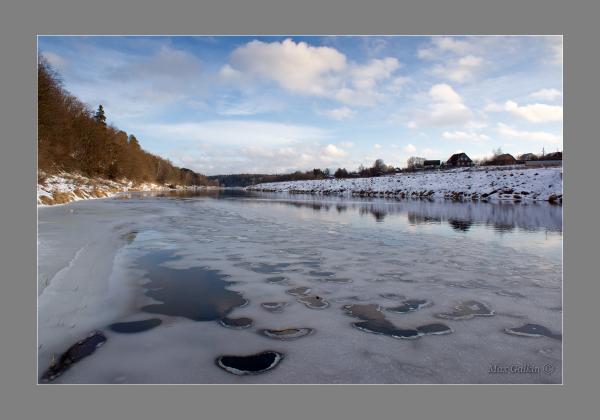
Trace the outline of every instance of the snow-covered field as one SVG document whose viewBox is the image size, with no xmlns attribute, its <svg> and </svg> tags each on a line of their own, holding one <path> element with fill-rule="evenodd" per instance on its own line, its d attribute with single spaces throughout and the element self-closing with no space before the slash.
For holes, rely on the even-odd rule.
<svg viewBox="0 0 600 420">
<path fill-rule="evenodd" d="M 300 181 L 265 183 L 249 187 L 247 189 L 256 191 L 373 196 L 416 197 L 428 197 L 477 200 L 544 201 L 562 202 L 562 168 L 486 167 L 476 167 L 472 168 L 462 168 L 440 171 L 408 173 L 380 177 L 351 179 L 335 179 Z"/>
<path fill-rule="evenodd" d="M 56 378 L 57 383 L 561 383 L 562 341 L 553 337 L 533 337 L 506 333 L 529 323 L 545 327 L 555 335 L 562 334 L 562 208 L 545 203 L 491 203 L 438 200 L 396 200 L 214 191 L 206 196 L 184 197 L 131 193 L 117 199 L 83 201 L 39 208 L 39 242 L 38 357 L 40 374 L 73 344 L 97 330 L 106 336 L 104 345 Z M 249 304 L 235 308 L 227 317 L 250 317 L 253 326 L 240 330 L 225 327 L 216 320 L 200 321 L 167 312 L 194 310 L 189 297 L 202 300 L 204 294 L 194 290 L 204 272 L 228 280 L 227 290 L 238 292 Z M 408 340 L 367 332 L 351 325 L 357 321 L 343 308 L 347 305 L 379 305 L 381 312 L 374 313 L 398 327 L 413 328 L 440 322 L 452 329 L 446 335 L 426 335 Z M 260 375 L 236 376 L 218 367 L 214 360 L 221 355 L 247 355 L 267 350 L 286 355 L 275 369 Z M 443 319 L 461 303 L 475 300 L 495 312 L 491 315 L 462 319 Z M 113 331 L 110 324 L 159 318 L 160 324 L 147 331 L 129 334 Z M 490 365 L 513 365 L 552 366 L 552 371 L 526 374 L 489 373 Z M 263 329 L 310 328 L 314 333 L 292 340 L 278 340 L 260 333 Z M 328 302 L 327 308 L 312 309 L 290 290 L 305 287 Z M 425 299 L 429 303 L 407 314 L 390 311 L 408 299 Z M 269 312 L 262 303 L 286 302 L 281 312 Z M 218 284 L 207 292 L 228 297 Z M 207 302 L 212 306 L 228 305 L 227 299 Z M 148 295 L 168 291 L 161 301 Z M 148 305 L 165 311 L 148 313 L 144 308 Z"/>
</svg>

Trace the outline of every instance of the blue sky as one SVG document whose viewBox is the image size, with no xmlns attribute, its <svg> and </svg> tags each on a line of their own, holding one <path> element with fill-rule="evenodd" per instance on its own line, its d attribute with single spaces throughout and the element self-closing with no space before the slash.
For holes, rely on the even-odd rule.
<svg viewBox="0 0 600 420">
<path fill-rule="evenodd" d="M 209 175 L 241 172 L 276 173 L 321 168 L 369 166 L 380 157 L 388 164 L 403 167 L 410 155 L 443 160 L 460 150 L 475 158 L 482 158 L 498 148 L 513 154 L 562 150 L 562 36 L 484 37 L 424 36 L 256 36 L 132 37 L 39 36 L 38 50 L 61 75 L 66 88 L 92 108 L 103 103 L 110 123 L 137 137 L 145 149 L 170 159 L 175 163 Z"/>
</svg>

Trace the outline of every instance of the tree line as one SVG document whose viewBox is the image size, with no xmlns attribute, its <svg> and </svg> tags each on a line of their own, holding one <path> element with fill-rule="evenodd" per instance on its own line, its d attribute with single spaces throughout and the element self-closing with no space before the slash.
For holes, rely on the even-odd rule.
<svg viewBox="0 0 600 420">
<path fill-rule="evenodd" d="M 297 171 L 285 174 L 247 174 L 249 173 L 221 175 L 208 176 L 209 180 L 218 182 L 220 186 L 229 187 L 244 187 L 260 183 L 308 180 L 325 179 L 331 177 L 329 169 L 323 169 L 315 168 L 315 169 L 303 172 L 301 171 Z"/>
<path fill-rule="evenodd" d="M 350 172 L 345 168 L 339 168 L 332 174 L 328 168 L 324 169 L 315 168 L 304 172 L 300 171 L 284 174 L 233 174 L 208 176 L 208 179 L 216 181 L 222 186 L 227 187 L 244 187 L 261 183 L 306 180 L 315 180 L 331 178 L 352 178 L 381 176 L 394 173 L 397 169 L 384 163 L 382 159 L 377 159 L 371 167 L 360 166 L 357 171 Z"/>
<path fill-rule="evenodd" d="M 204 185 L 217 184 L 208 178 L 189 169 L 176 167 L 169 160 L 144 151 L 136 137 L 108 124 L 102 104 L 94 111 L 64 88 L 60 75 L 41 56 L 38 62 L 38 169 L 46 173 L 70 172 L 78 173 L 90 177 L 99 177 L 115 180 L 127 179 L 136 182 L 154 182 L 159 184 Z"/>
</svg>

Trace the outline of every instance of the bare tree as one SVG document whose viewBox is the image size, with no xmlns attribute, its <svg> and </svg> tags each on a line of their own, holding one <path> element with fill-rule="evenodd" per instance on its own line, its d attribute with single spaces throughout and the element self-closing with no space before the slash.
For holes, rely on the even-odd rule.
<svg viewBox="0 0 600 420">
<path fill-rule="evenodd" d="M 423 167 L 426 159 L 421 157 L 417 157 L 413 156 L 414 157 L 410 157 L 407 161 L 407 168 L 411 170 Z"/>
</svg>

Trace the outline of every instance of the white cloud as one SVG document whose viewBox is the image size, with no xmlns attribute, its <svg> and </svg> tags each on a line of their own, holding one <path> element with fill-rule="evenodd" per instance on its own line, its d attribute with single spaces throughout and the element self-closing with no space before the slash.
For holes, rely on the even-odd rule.
<svg viewBox="0 0 600 420">
<path fill-rule="evenodd" d="M 554 144 L 558 145 L 562 143 L 562 139 L 558 136 L 554 134 L 542 131 L 521 131 L 502 123 L 498 123 L 498 133 L 504 136 L 522 140 L 536 142 Z"/>
<path fill-rule="evenodd" d="M 68 64 L 67 60 L 63 57 L 55 53 L 49 51 L 45 51 L 41 53 L 41 54 L 44 59 L 57 71 L 64 71 Z"/>
<path fill-rule="evenodd" d="M 384 102 L 387 98 L 386 94 L 373 90 L 362 90 L 344 87 L 342 87 L 332 96 L 340 102 L 352 106 L 361 106 L 370 107 L 375 105 L 379 102 Z"/>
<path fill-rule="evenodd" d="M 536 123 L 558 121 L 562 121 L 563 115 L 563 111 L 562 106 L 556 106 L 538 103 L 520 106 L 515 101 L 507 101 L 505 104 L 504 109 L 508 112 L 518 116 L 527 120 L 530 122 Z"/>
<path fill-rule="evenodd" d="M 453 37 L 441 36 L 439 37 L 433 37 L 429 46 L 418 50 L 418 57 L 424 59 L 436 59 L 441 52 L 451 52 L 459 55 L 466 54 L 472 50 L 473 48 L 472 44 L 466 41 L 460 40 Z"/>
<path fill-rule="evenodd" d="M 429 91 L 429 95 L 435 102 L 446 103 L 462 103 L 462 99 L 458 93 L 448 84 L 436 84 L 431 87 Z"/>
<path fill-rule="evenodd" d="M 440 62 L 434 66 L 431 72 L 438 77 L 455 82 L 462 83 L 472 80 L 480 71 L 484 63 L 484 59 L 480 55 L 475 55 L 487 50 L 487 48 L 482 48 L 486 41 L 480 39 L 467 41 L 454 37 L 442 36 L 444 37 L 433 37 L 428 45 L 419 49 L 417 53 L 418 57 L 425 60 L 435 61 Z"/>
<path fill-rule="evenodd" d="M 373 147 L 374 149 L 379 150 L 383 147 L 379 144 L 374 144 Z"/>
<path fill-rule="evenodd" d="M 221 68 L 219 72 L 219 76 L 223 79 L 228 81 L 233 80 L 238 80 L 242 78 L 242 73 L 239 71 L 233 68 L 228 64 L 226 64 Z"/>
<path fill-rule="evenodd" d="M 423 125 L 430 126 L 442 126 L 467 125 L 473 122 L 473 114 L 469 108 L 464 104 L 461 96 L 448 84 L 437 84 L 432 86 L 428 93 L 431 102 L 427 110 L 419 111 L 416 119 L 408 123 L 409 128 L 416 128 Z"/>
<path fill-rule="evenodd" d="M 401 66 L 397 58 L 389 57 L 384 59 L 374 59 L 365 65 L 354 65 L 351 69 L 352 84 L 358 89 L 363 90 L 368 90 L 373 89 L 378 81 L 387 79 Z"/>
<path fill-rule="evenodd" d="M 345 69 L 347 65 L 346 56 L 335 49 L 330 47 L 317 47 L 311 46 L 304 42 L 297 43 L 290 39 L 279 42 L 266 43 L 258 40 L 254 40 L 234 50 L 231 56 L 231 65 L 227 65 L 220 71 L 231 74 L 232 70 L 254 76 L 273 80 L 286 89 L 295 92 L 300 92 L 318 95 L 325 95 L 335 82 L 333 73 Z"/>
<path fill-rule="evenodd" d="M 273 112 L 277 112 L 283 110 L 285 106 L 283 102 L 265 95 L 262 95 L 257 98 L 250 98 L 244 99 L 224 97 L 218 101 L 217 105 L 214 109 L 217 114 L 225 116 L 248 116 Z"/>
<path fill-rule="evenodd" d="M 207 174 L 248 172 L 253 173 L 279 173 L 316 168 L 334 168 L 338 167 L 355 168 L 361 163 L 364 156 L 360 151 L 352 150 L 354 143 L 347 141 L 334 142 L 331 133 L 311 126 L 284 124 L 264 121 L 228 120 L 214 120 L 197 123 L 141 125 L 134 131 L 142 138 L 148 135 L 169 140 L 176 145 L 177 152 L 170 155 L 175 163 Z"/>
<path fill-rule="evenodd" d="M 456 82 L 462 83 L 470 80 L 474 78 L 481 68 L 483 63 L 483 59 L 479 57 L 471 55 L 468 55 L 455 61 L 434 67 L 433 73 L 439 77 L 447 79 Z"/>
<path fill-rule="evenodd" d="M 470 131 L 469 132 L 465 131 L 445 131 L 442 135 L 442 137 L 449 140 L 453 140 L 466 141 L 476 143 L 489 141 L 490 137 L 484 134 L 481 134 Z"/>
<path fill-rule="evenodd" d="M 356 111 L 355 111 L 348 107 L 342 107 L 320 111 L 321 114 L 336 120 L 344 120 L 349 119 L 356 115 Z"/>
<path fill-rule="evenodd" d="M 263 146 L 250 145 L 250 146 L 240 148 L 241 154 L 246 157 L 259 158 L 263 158 L 267 159 L 272 158 L 287 158 L 295 156 L 297 152 L 295 148 L 289 147 L 275 148 L 275 149 Z"/>
<path fill-rule="evenodd" d="M 339 148 L 332 144 L 328 144 L 323 150 L 323 155 L 327 158 L 339 158 L 348 156 L 348 152 L 345 151 Z"/>
<path fill-rule="evenodd" d="M 68 66 L 68 70 L 62 74 L 69 83 L 68 88 L 82 100 L 94 108 L 99 104 L 103 104 L 109 119 L 117 118 L 123 120 L 157 115 L 174 104 L 187 104 L 205 93 L 208 85 L 206 76 L 202 71 L 202 63 L 195 55 L 185 50 L 175 48 L 163 42 L 151 41 L 152 50 L 145 54 L 133 54 L 114 49 L 85 44 L 85 48 L 71 50 L 65 54 L 69 61 L 78 64 Z"/>
<path fill-rule="evenodd" d="M 407 77 L 402 76 L 398 76 L 394 78 L 393 78 L 387 86 L 387 90 L 391 92 L 396 94 L 400 92 L 404 87 L 405 85 L 411 81 L 411 79 Z"/>
<path fill-rule="evenodd" d="M 402 83 L 401 79 L 392 77 L 401 64 L 394 56 L 381 59 L 373 59 L 364 64 L 349 62 L 344 54 L 334 48 L 325 46 L 316 47 L 303 42 L 297 43 L 290 39 L 280 42 L 267 43 L 255 40 L 235 49 L 231 54 L 230 63 L 222 67 L 220 72 L 222 77 L 233 79 L 241 79 L 245 77 L 251 77 L 274 82 L 283 88 L 294 93 L 324 97 L 334 99 L 344 104 L 354 106 L 372 106 L 387 99 L 387 91 L 397 91 Z"/>
<path fill-rule="evenodd" d="M 412 153 L 416 152 L 417 148 L 412 144 L 409 144 L 403 148 L 404 151 L 408 153 Z"/>
<path fill-rule="evenodd" d="M 545 38 L 551 53 L 551 62 L 556 63 L 554 64 L 562 65 L 563 61 L 563 40 L 562 36 L 549 36 Z"/>
<path fill-rule="evenodd" d="M 538 99 L 552 101 L 562 96 L 562 95 L 561 91 L 551 88 L 553 89 L 542 89 L 532 93 L 529 96 L 533 98 Z"/>
<path fill-rule="evenodd" d="M 489 112 L 501 112 L 505 110 L 504 105 L 496 102 L 488 102 L 484 108 L 484 111 Z"/>
<path fill-rule="evenodd" d="M 432 43 L 436 46 L 441 50 L 446 51 L 450 51 L 457 54 L 465 54 L 469 52 L 473 47 L 469 42 L 457 39 L 453 37 L 442 36 L 432 38 Z"/>
<path fill-rule="evenodd" d="M 423 148 L 420 153 L 423 157 L 428 158 L 432 158 L 440 155 L 441 152 L 439 150 L 431 148 Z"/>
<path fill-rule="evenodd" d="M 224 120 L 214 120 L 196 123 L 156 124 L 141 125 L 137 128 L 136 133 L 150 133 L 155 136 L 161 136 L 173 141 L 182 140 L 191 140 L 222 145 L 275 145 L 290 144 L 298 142 L 316 141 L 329 138 L 329 134 L 324 130 L 310 126 L 276 123 L 264 121 Z"/>
</svg>

